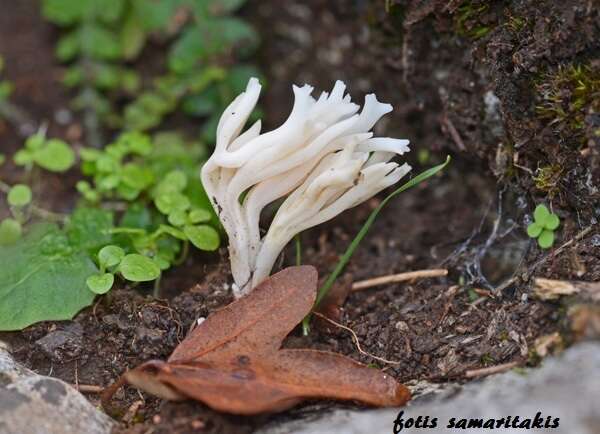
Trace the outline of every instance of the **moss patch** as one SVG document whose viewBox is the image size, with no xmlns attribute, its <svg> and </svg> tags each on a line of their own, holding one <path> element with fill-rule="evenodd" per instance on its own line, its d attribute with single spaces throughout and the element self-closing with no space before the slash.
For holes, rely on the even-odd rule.
<svg viewBox="0 0 600 434">
<path fill-rule="evenodd" d="M 588 114 L 600 111 L 600 66 L 591 64 L 577 65 L 559 66 L 556 70 L 544 74 L 536 87 L 539 102 L 536 106 L 536 111 L 540 118 L 546 120 L 565 139 L 576 139 L 582 144 L 585 137 L 585 119 Z"/>
</svg>

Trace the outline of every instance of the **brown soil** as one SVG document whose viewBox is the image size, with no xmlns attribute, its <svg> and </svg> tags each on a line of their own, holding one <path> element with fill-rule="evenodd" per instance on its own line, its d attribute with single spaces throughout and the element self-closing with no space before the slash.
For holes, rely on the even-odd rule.
<svg viewBox="0 0 600 434">
<path fill-rule="evenodd" d="M 487 54 L 506 34 L 506 27 L 496 23 L 507 18 L 504 8 L 492 8 L 479 19 L 495 28 L 481 41 L 455 34 L 452 5 L 444 9 L 432 0 L 419 7 L 393 5 L 389 14 L 377 1 L 285 1 L 255 1 L 243 11 L 264 32 L 261 62 L 270 83 L 263 100 L 269 126 L 279 123 L 289 108 L 289 82 L 309 82 L 320 88 L 329 88 L 335 78 L 346 80 L 355 96 L 371 90 L 396 107 L 396 114 L 381 127 L 389 134 L 410 137 L 416 149 L 429 149 L 428 166 L 440 160 L 448 148 L 456 154 L 451 167 L 441 176 L 395 199 L 382 213 L 339 281 L 349 282 L 392 273 L 445 266 L 451 271 L 447 278 L 384 286 L 351 294 L 343 307 L 340 322 L 355 331 L 365 351 L 400 364 L 386 365 L 358 352 L 348 331 L 316 325 L 306 338 L 297 329 L 286 342 L 287 346 L 325 349 L 344 353 L 364 363 L 374 363 L 404 382 L 428 381 L 432 382 L 467 381 L 464 371 L 512 361 L 525 365 L 537 362 L 533 344 L 538 337 L 563 329 L 564 310 L 559 303 L 545 303 L 531 299 L 530 275 L 594 281 L 600 279 L 600 237 L 597 227 L 579 242 L 532 270 L 531 266 L 546 257 L 526 235 L 523 228 L 540 193 L 522 173 L 512 178 L 498 168 L 498 144 L 514 133 L 521 115 L 536 118 L 524 105 L 534 102 L 511 98 L 509 88 L 523 79 L 523 73 L 513 76 L 498 66 L 513 52 Z M 39 373 L 55 376 L 73 384 L 108 385 L 125 370 L 152 358 L 165 359 L 197 320 L 231 301 L 229 269 L 225 250 L 216 255 L 192 255 L 182 267 L 170 272 L 163 283 L 165 299 L 155 300 L 142 290 L 124 289 L 113 291 L 79 314 L 74 321 L 37 324 L 19 333 L 0 333 L 0 339 L 9 341 L 18 359 Z M 40 19 L 36 1 L 0 2 L 0 52 L 6 59 L 8 76 L 17 86 L 14 101 L 40 120 L 49 119 L 52 134 L 64 137 L 74 124 L 59 126 L 52 119 L 57 109 L 67 107 L 69 96 L 55 83 L 61 72 L 51 55 L 57 32 Z M 127 387 L 116 396 L 114 416 L 122 422 L 118 431 L 130 433 L 245 433 L 263 425 L 353 404 L 310 402 L 280 415 L 245 418 L 219 414 L 198 403 L 167 403 Z M 322 277 L 328 273 L 379 199 L 375 199 L 302 236 L 303 263 L 316 265 Z M 571 239 L 592 221 L 594 201 L 590 197 L 574 203 L 559 193 L 553 203 L 564 223 L 557 246 Z M 66 210 L 73 201 L 72 186 L 77 174 L 65 178 L 53 178 L 40 187 L 51 209 Z M 561 181 L 571 191 L 584 194 L 583 172 L 597 173 L 598 167 L 569 151 L 565 171 L 582 170 Z M 6 124 L 0 127 L 0 149 L 9 156 L 20 142 L 14 129 Z M 504 3 L 535 21 L 543 8 L 516 1 Z M 501 111 L 486 114 L 483 94 L 494 89 L 503 105 Z M 582 2 L 563 2 L 564 9 L 598 19 Z M 542 140 L 535 136 L 522 150 L 527 160 L 540 152 Z M 2 168 L 2 178 L 13 181 L 18 173 L 9 165 Z M 294 264 L 293 248 L 287 250 L 280 266 Z M 552 43 L 569 45 L 572 41 L 567 37 Z M 566 60 L 580 52 L 569 51 L 562 54 Z M 86 395 L 97 404 L 98 395 Z M 501 161 L 514 161 L 514 153 Z M 590 34 L 599 31 L 590 23 Z M 523 32 L 544 31 L 526 28 Z"/>
</svg>

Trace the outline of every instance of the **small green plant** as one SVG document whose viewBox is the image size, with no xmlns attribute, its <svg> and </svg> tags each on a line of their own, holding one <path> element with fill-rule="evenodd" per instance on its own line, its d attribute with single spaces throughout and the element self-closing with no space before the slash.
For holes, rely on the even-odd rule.
<svg viewBox="0 0 600 434">
<path fill-rule="evenodd" d="M 177 134 L 165 133 L 153 137 L 134 132 L 121 135 L 104 149 L 82 148 L 77 159 L 72 149 L 65 144 L 56 146 L 53 139 L 47 140 L 41 132 L 29 138 L 22 149 L 13 158 L 26 168 L 61 172 L 79 160 L 79 168 L 85 177 L 76 184 L 81 198 L 71 215 L 57 216 L 36 206 L 29 186 L 22 184 L 11 186 L 1 183 L 0 188 L 6 195 L 12 216 L 0 222 L 0 260 L 11 260 L 11 267 L 0 270 L 0 298 L 0 330 L 16 330 L 38 321 L 70 318 L 82 308 L 90 304 L 96 294 L 104 294 L 112 288 L 117 277 L 133 283 L 154 281 L 156 290 L 163 272 L 186 259 L 190 246 L 207 251 L 215 250 L 220 244 L 217 220 L 197 176 L 203 157 L 203 147 L 196 143 L 189 144 Z M 57 220 L 56 223 L 45 222 L 29 223 L 33 212 L 43 220 Z M 56 159 L 45 160 L 46 149 L 54 147 Z M 67 298 L 68 302 L 63 305 L 56 300 Z"/>
<path fill-rule="evenodd" d="M 244 4 L 246 0 L 114 0 L 108 9 L 104 0 L 43 0 L 43 13 L 48 20 L 65 29 L 65 33 L 57 43 L 56 56 L 69 66 L 63 80 L 65 86 L 80 89 L 73 106 L 84 113 L 84 125 L 88 133 L 88 143 L 93 147 L 99 147 L 101 143 L 99 132 L 102 123 L 113 128 L 123 128 L 134 131 L 145 131 L 160 125 L 165 117 L 179 107 L 186 113 L 208 120 L 203 128 L 205 141 L 212 142 L 218 115 L 233 96 L 237 94 L 250 76 L 258 74 L 254 67 L 232 63 L 249 56 L 258 44 L 258 35 L 251 26 L 233 14 Z M 129 66 L 140 54 L 151 38 L 163 46 L 167 42 L 166 74 L 152 80 L 151 85 L 142 91 L 142 84 L 138 73 Z M 123 114 L 118 111 L 116 102 L 125 103 Z"/>
<path fill-rule="evenodd" d="M 45 132 L 41 131 L 26 140 L 24 148 L 18 151 L 14 156 L 15 165 L 22 166 L 30 170 L 35 165 L 52 172 L 64 172 L 71 168 L 75 162 L 75 153 L 69 144 L 59 139 L 46 139 Z"/>
<path fill-rule="evenodd" d="M 559 217 L 555 214 L 550 212 L 546 206 L 541 204 L 536 207 L 534 214 L 534 222 L 527 227 L 527 233 L 530 238 L 537 239 L 539 246 L 543 249 L 549 249 L 554 243 L 554 238 L 555 240 L 554 232 L 559 226 L 560 222 Z"/>
<path fill-rule="evenodd" d="M 44 0 L 42 4 L 43 15 L 51 22 L 65 29 L 56 46 L 56 55 L 59 60 L 69 65 L 62 81 L 66 86 L 79 89 L 72 106 L 84 113 L 84 125 L 86 129 L 88 142 L 95 147 L 99 147 L 102 143 L 100 126 L 104 123 L 113 126 L 118 125 L 119 120 L 111 101 L 111 94 L 115 97 L 135 93 L 139 87 L 140 80 L 136 72 L 126 66 L 124 62 L 132 51 L 131 44 L 135 44 L 136 39 L 131 34 L 127 34 L 125 25 L 129 11 L 133 9 L 128 0 L 111 0 L 109 8 L 104 0 Z"/>
<path fill-rule="evenodd" d="M 32 195 L 31 189 L 27 186 L 22 184 L 18 184 L 12 187 L 1 185 L 7 194 L 7 202 L 11 210 L 12 217 L 5 219 L 0 222 L 0 245 L 10 245 L 15 243 L 21 238 L 23 230 L 23 225 L 27 218 L 27 206 L 31 203 Z"/>
<path fill-rule="evenodd" d="M 132 132 L 124 134 L 115 142 L 101 150 L 86 148 L 81 151 L 83 173 L 91 177 L 92 182 L 81 180 L 76 187 L 86 200 L 92 203 L 114 202 L 124 204 L 127 210 L 123 215 L 119 224 L 109 230 L 120 242 L 118 247 L 152 258 L 153 263 L 139 259 L 131 259 L 128 254 L 118 270 L 125 279 L 137 282 L 157 279 L 162 271 L 169 269 L 172 265 L 185 259 L 190 243 L 198 249 L 212 251 L 219 247 L 219 235 L 215 228 L 209 224 L 214 217 L 206 197 L 196 181 L 192 183 L 198 166 L 187 147 L 179 143 L 179 150 L 176 142 L 169 143 L 171 162 L 164 159 L 164 151 L 169 151 L 156 145 L 144 134 Z M 99 264 L 103 278 L 96 276 L 88 284 L 92 290 L 96 291 L 109 283 L 105 268 L 120 264 L 107 265 L 100 254 Z M 147 274 L 130 272 L 130 261 L 151 272 Z"/>
<path fill-rule="evenodd" d="M 118 280 L 129 282 L 154 282 L 155 292 L 165 271 L 185 261 L 191 249 L 213 251 L 219 247 L 221 227 L 198 177 L 200 166 L 206 158 L 205 143 L 213 142 L 218 119 L 223 109 L 244 87 L 249 77 L 258 73 L 254 67 L 238 62 L 252 55 L 259 41 L 253 27 L 234 15 L 246 0 L 116 0 L 109 3 L 102 0 L 41 0 L 43 16 L 63 30 L 56 46 L 56 57 L 67 66 L 62 83 L 76 92 L 72 108 L 81 112 L 85 132 L 84 147 L 75 149 L 62 140 L 46 137 L 45 128 L 30 137 L 12 157 L 14 164 L 23 168 L 27 183 L 13 186 L 0 182 L 0 191 L 6 195 L 11 215 L 0 223 L 0 260 L 11 260 L 11 267 L 0 270 L 0 330 L 16 330 L 39 321 L 69 319 L 82 308 L 91 304 L 96 294 L 108 293 Z M 36 204 L 36 183 L 49 172 L 62 173 L 82 173 L 76 184 L 77 204 L 68 215 L 59 215 L 43 209 Z M 149 135 L 143 132 L 161 127 L 164 118 L 177 109 L 204 120 L 201 131 L 203 142 L 187 140 L 178 133 L 165 131 Z M 166 51 L 164 74 L 143 84 L 136 70 L 137 60 L 150 39 Z M 0 111 L 12 88 L 10 83 L 0 80 Z M 114 134 L 115 139 L 104 146 L 106 133 Z"/>
<path fill-rule="evenodd" d="M 88 288 L 93 292 L 97 294 L 104 294 L 112 288 L 116 272 L 120 273 L 124 279 L 133 282 L 142 282 L 155 280 L 160 276 L 161 270 L 157 263 L 148 257 L 136 253 L 130 254 L 126 254 L 122 248 L 116 245 L 109 245 L 104 247 L 98 252 L 99 274 L 95 274 L 88 277 L 86 281 Z"/>
<path fill-rule="evenodd" d="M 207 120 L 202 129 L 202 139 L 208 143 L 213 143 L 219 117 L 225 107 L 237 95 L 245 89 L 246 84 L 250 77 L 260 75 L 254 66 L 242 64 L 231 65 L 229 60 L 233 54 L 238 60 L 246 58 L 253 53 L 258 44 L 258 35 L 250 25 L 232 14 L 244 4 L 246 0 L 222 1 L 212 0 L 200 1 L 180 0 L 181 6 L 190 14 L 190 20 L 181 28 L 180 35 L 170 46 L 167 61 L 167 73 L 155 79 L 151 88 L 146 90 L 136 99 L 126 106 L 124 113 L 124 124 L 127 129 L 132 130 L 144 131 L 155 127 L 161 123 L 164 117 L 180 107 L 186 114 Z M 255 113 L 255 117 L 261 113 Z"/>
</svg>

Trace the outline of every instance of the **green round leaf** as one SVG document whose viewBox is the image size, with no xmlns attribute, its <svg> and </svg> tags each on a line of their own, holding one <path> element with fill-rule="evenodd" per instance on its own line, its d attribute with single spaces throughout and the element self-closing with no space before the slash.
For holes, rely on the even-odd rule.
<svg viewBox="0 0 600 434">
<path fill-rule="evenodd" d="M 43 148 L 36 150 L 33 155 L 33 158 L 36 164 L 45 169 L 54 172 L 63 172 L 71 168 L 75 161 L 75 154 L 69 145 L 63 141 L 58 139 L 50 139 Z"/>
<path fill-rule="evenodd" d="M 16 220 L 8 218 L 0 222 L 0 245 L 8 245 L 16 243 L 20 239 L 22 235 L 22 227 L 20 223 Z"/>
<path fill-rule="evenodd" d="M 122 260 L 119 266 L 119 270 L 125 279 L 135 282 L 148 281 L 152 281 L 159 277 L 160 273 L 160 268 L 151 258 L 138 254 L 127 254 Z"/>
<path fill-rule="evenodd" d="M 99 89 L 108 90 L 116 89 L 119 85 L 121 77 L 121 70 L 117 67 L 107 64 L 97 65 L 97 67 L 94 78 L 94 83 Z"/>
<path fill-rule="evenodd" d="M 84 78 L 84 74 L 83 69 L 77 66 L 72 66 L 65 71 L 62 78 L 62 83 L 67 87 L 74 87 L 79 85 L 83 82 Z"/>
<path fill-rule="evenodd" d="M 536 208 L 534 212 L 534 221 L 542 226 L 546 226 L 545 225 L 546 220 L 550 214 L 546 206 L 542 204 L 541 204 L 536 207 Z"/>
<path fill-rule="evenodd" d="M 535 222 L 530 224 L 527 228 L 527 233 L 529 237 L 533 238 L 537 238 L 540 234 L 542 231 L 543 227 L 537 223 Z"/>
<path fill-rule="evenodd" d="M 187 185 L 188 180 L 186 175 L 183 171 L 179 170 L 175 170 L 168 173 L 165 177 L 161 184 L 166 184 L 171 188 L 176 191 L 182 191 Z"/>
<path fill-rule="evenodd" d="M 66 62 L 72 60 L 78 54 L 80 46 L 78 36 L 76 32 L 72 32 L 60 38 L 56 46 L 56 55 L 61 62 Z"/>
<path fill-rule="evenodd" d="M 553 230 L 557 229 L 560 223 L 559 217 L 555 214 L 550 214 L 546 220 L 545 227 L 545 228 L 553 231 Z"/>
<path fill-rule="evenodd" d="M 8 194 L 8 203 L 12 206 L 18 207 L 22 207 L 30 203 L 32 198 L 32 194 L 31 190 L 27 185 L 21 184 L 17 184 L 11 188 Z"/>
<path fill-rule="evenodd" d="M 180 193 L 184 190 L 187 185 L 188 181 L 187 176 L 183 171 L 175 170 L 168 173 L 158 184 L 155 189 L 153 193 L 155 198 L 167 194 L 175 192 Z"/>
<path fill-rule="evenodd" d="M 92 188 L 89 182 L 81 180 L 76 183 L 76 189 L 81 193 L 87 192 L 92 190 Z"/>
<path fill-rule="evenodd" d="M 538 244 L 542 249 L 546 249 L 551 248 L 554 242 L 554 232 L 549 230 L 543 230 L 538 239 Z"/>
<path fill-rule="evenodd" d="M 122 183 L 118 185 L 117 191 L 118 195 L 122 198 L 126 200 L 131 201 L 135 200 L 139 195 L 141 191 L 137 189 L 131 187 L 125 184 Z"/>
<path fill-rule="evenodd" d="M 136 72 L 122 69 L 121 74 L 120 86 L 124 91 L 129 93 L 134 94 L 140 89 L 141 82 L 140 76 Z"/>
<path fill-rule="evenodd" d="M 119 139 L 119 141 L 125 144 L 130 152 L 145 156 L 151 153 L 153 148 L 152 142 L 149 136 L 145 134 L 138 132 L 129 132 L 122 135 Z"/>
<path fill-rule="evenodd" d="M 118 35 L 107 28 L 96 24 L 92 23 L 80 28 L 81 51 L 96 60 L 115 60 L 121 55 L 121 47 Z M 108 9 L 112 8 L 104 8 Z"/>
<path fill-rule="evenodd" d="M 96 185 L 100 191 L 108 191 L 113 189 L 119 185 L 120 179 L 119 174 L 110 174 L 108 175 L 103 175 L 97 177 Z"/>
<path fill-rule="evenodd" d="M 119 159 L 114 157 L 110 155 L 100 155 L 96 161 L 97 169 L 102 172 L 112 173 L 120 170 L 120 166 Z"/>
<path fill-rule="evenodd" d="M 85 199 L 91 202 L 97 202 L 100 198 L 98 192 L 94 190 L 88 182 L 84 181 L 78 181 L 76 185 L 76 189 L 82 194 Z"/>
<path fill-rule="evenodd" d="M 213 228 L 206 225 L 202 225 L 194 226 L 188 225 L 184 227 L 184 232 L 192 244 L 199 249 L 208 251 L 212 251 L 218 248 L 220 243 L 217 231 Z"/>
<path fill-rule="evenodd" d="M 37 133 L 27 138 L 25 142 L 25 147 L 30 150 L 38 150 L 42 148 L 45 142 L 45 138 L 43 134 L 39 133 Z"/>
<path fill-rule="evenodd" d="M 112 288 L 114 281 L 114 275 L 110 273 L 104 273 L 106 274 L 94 275 L 90 276 L 86 279 L 86 283 L 89 289 L 93 292 L 97 294 L 104 294 L 108 292 Z"/>
<path fill-rule="evenodd" d="M 185 211 L 172 211 L 168 216 L 168 222 L 174 226 L 182 226 L 187 223 L 187 215 Z"/>
<path fill-rule="evenodd" d="M 157 256 L 154 258 L 153 259 L 159 268 L 163 271 L 164 271 L 170 268 L 171 264 L 168 260 L 163 257 L 159 256 Z"/>
<path fill-rule="evenodd" d="M 188 217 L 191 223 L 195 224 L 200 223 L 208 222 L 211 218 L 211 214 L 208 210 L 200 208 L 198 208 L 190 211 Z"/>
<path fill-rule="evenodd" d="M 81 160 L 86 161 L 95 161 L 99 159 L 102 155 L 102 153 L 100 150 L 93 148 L 81 148 L 79 152 L 79 153 Z"/>
<path fill-rule="evenodd" d="M 167 215 L 175 211 L 183 211 L 187 210 L 190 206 L 190 202 L 188 198 L 184 195 L 176 192 L 162 194 L 155 199 L 155 204 L 161 213 Z"/>
<path fill-rule="evenodd" d="M 133 163 L 128 163 L 123 167 L 121 175 L 122 182 L 124 182 L 130 188 L 138 190 L 142 190 L 148 187 L 154 181 L 154 177 L 152 171 L 140 165 Z"/>
<path fill-rule="evenodd" d="M 14 163 L 19 166 L 23 166 L 30 165 L 33 161 L 33 156 L 32 152 L 26 149 L 21 149 L 14 154 L 13 159 Z"/>
<path fill-rule="evenodd" d="M 98 254 L 99 261 L 102 266 L 107 267 L 112 267 L 118 265 L 124 257 L 125 253 L 121 247 L 113 245 L 107 245 L 100 250 Z"/>
</svg>

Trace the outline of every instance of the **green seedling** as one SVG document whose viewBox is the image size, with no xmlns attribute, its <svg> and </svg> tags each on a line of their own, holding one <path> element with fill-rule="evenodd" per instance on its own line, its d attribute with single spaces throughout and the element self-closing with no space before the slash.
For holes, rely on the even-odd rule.
<svg viewBox="0 0 600 434">
<path fill-rule="evenodd" d="M 23 166 L 30 169 L 35 165 L 52 172 L 64 172 L 70 169 L 75 163 L 75 154 L 70 145 L 63 141 L 58 139 L 46 139 L 44 132 L 40 131 L 26 140 L 24 148 L 16 152 L 13 159 L 16 165 Z"/>
<path fill-rule="evenodd" d="M 211 251 L 217 249 L 220 243 L 219 235 L 214 226 L 214 214 L 198 190 L 198 181 L 192 178 L 198 167 L 198 159 L 182 145 L 180 154 L 175 141 L 168 141 L 169 158 L 162 153 L 161 148 L 146 135 L 134 131 L 123 135 L 102 150 L 86 148 L 81 151 L 84 173 L 91 177 L 91 182 L 81 181 L 76 185 L 85 200 L 95 204 L 117 200 L 122 202 L 127 208 L 121 219 L 120 224 L 110 228 L 108 232 L 117 245 L 104 247 L 98 254 L 100 273 L 88 279 L 88 288 L 97 293 L 105 293 L 113 286 L 115 273 L 127 280 L 137 282 L 157 279 L 161 272 L 183 261 L 188 254 L 189 244 L 199 249 Z M 121 249 L 117 260 L 110 262 L 108 254 L 114 252 L 116 248 Z M 112 278 L 105 274 L 113 274 Z"/>
<path fill-rule="evenodd" d="M 119 271 L 123 276 L 126 279 L 133 282 L 142 282 L 156 280 L 160 275 L 161 271 L 158 265 L 151 259 L 145 256 L 138 254 L 127 254 L 122 260 L 119 265 Z"/>
<path fill-rule="evenodd" d="M 105 294 L 112 288 L 114 281 L 114 272 L 117 267 L 125 256 L 125 252 L 121 247 L 114 245 L 107 245 L 98 252 L 99 274 L 95 274 L 87 278 L 86 283 L 89 289 L 96 294 Z"/>
<path fill-rule="evenodd" d="M 32 198 L 32 194 L 31 190 L 27 185 L 21 184 L 17 184 L 12 187 L 9 192 L 7 198 L 9 205 L 16 207 L 23 207 L 27 205 L 31 202 Z"/>
<path fill-rule="evenodd" d="M 539 246 L 543 249 L 549 249 L 554 243 L 555 237 L 554 232 L 559 226 L 560 222 L 559 217 L 555 214 L 550 212 L 546 206 L 541 204 L 536 207 L 534 214 L 534 222 L 527 227 L 527 233 L 530 238 L 537 239 Z"/>
<path fill-rule="evenodd" d="M 176 134 L 161 134 L 153 138 L 143 134 L 133 132 L 124 134 L 103 149 L 85 148 L 80 151 L 79 167 L 86 177 L 76 184 L 81 195 L 79 204 L 69 216 L 60 216 L 41 209 L 33 202 L 30 188 L 22 183 L 12 187 L 0 182 L 0 189 L 5 193 L 12 216 L 0 222 L 0 258 L 10 258 L 15 265 L 11 275 L 3 277 L 0 269 L 0 281 L 20 281 L 13 291 L 9 285 L 0 285 L 0 295 L 4 300 L 0 310 L 0 330 L 12 330 L 24 327 L 38 321 L 70 318 L 93 301 L 93 296 L 109 292 L 119 279 L 130 282 L 153 282 L 156 293 L 162 272 L 182 262 L 186 257 L 191 246 L 204 250 L 215 250 L 220 244 L 217 220 L 197 176 L 200 167 L 203 149 L 198 143 L 191 146 Z M 60 157 L 64 147 L 59 145 L 58 160 L 46 164 L 44 157 L 47 147 L 57 149 L 41 132 L 27 140 L 17 159 L 28 169 L 38 166 L 62 170 L 77 160 L 67 144 L 68 159 Z M 62 225 L 28 224 L 29 216 L 34 214 L 43 220 L 59 221 Z M 35 296 L 23 301 L 19 291 L 23 284 Z M 61 305 L 54 299 L 64 299 L 74 297 Z M 16 316 L 5 313 L 19 311 Z"/>
<path fill-rule="evenodd" d="M 11 245 L 17 242 L 21 238 L 23 230 L 20 222 L 15 219 L 11 218 L 6 218 L 0 222 L 0 246 L 7 245 Z"/>
<path fill-rule="evenodd" d="M 0 245 L 10 245 L 15 243 L 22 237 L 23 231 L 23 225 L 26 220 L 26 208 L 30 203 L 32 199 L 32 193 L 30 188 L 23 184 L 18 184 L 11 187 L 5 186 L 8 189 L 7 194 L 7 201 L 10 207 L 12 218 L 6 218 L 0 222 Z"/>
<path fill-rule="evenodd" d="M 84 175 L 76 184 L 79 200 L 73 212 L 65 216 L 42 210 L 36 204 L 27 185 L 3 186 L 12 216 L 0 222 L 0 258 L 13 258 L 14 267 L 0 274 L 0 281 L 20 282 L 14 288 L 0 285 L 0 330 L 15 330 L 39 321 L 72 318 L 79 310 L 93 302 L 94 295 L 109 292 L 119 279 L 132 282 L 155 281 L 156 290 L 162 272 L 182 262 L 193 247 L 211 252 L 220 246 L 220 226 L 197 175 L 206 154 L 205 144 L 197 142 L 191 143 L 174 133 L 157 133 L 152 137 L 137 131 L 159 127 L 165 117 L 177 109 L 205 120 L 201 134 L 207 143 L 213 140 L 218 118 L 224 107 L 244 88 L 249 76 L 258 74 L 254 68 L 239 63 L 240 59 L 249 58 L 259 41 L 254 29 L 243 20 L 233 16 L 246 0 L 115 0 L 108 9 L 104 0 L 42 0 L 42 14 L 63 30 L 56 47 L 56 56 L 65 66 L 64 84 L 76 90 L 72 108 L 81 111 L 86 147 L 76 152 L 64 141 L 47 137 L 43 130 L 30 137 L 13 157 L 16 165 L 23 167 L 34 182 L 37 168 L 59 173 L 76 168 Z M 140 94 L 140 78 L 132 68 L 151 34 L 156 43 L 165 45 L 165 75 L 157 78 Z M 102 126 L 125 128 L 130 131 L 103 147 Z M 12 84 L 0 80 L 0 102 L 11 93 Z M 188 19 L 173 27 L 182 10 L 189 14 Z M 23 301 L 21 285 L 34 295 Z M 30 215 L 38 216 L 43 223 L 30 224 Z M 120 106 L 126 107 L 123 113 L 116 110 Z"/>
</svg>

